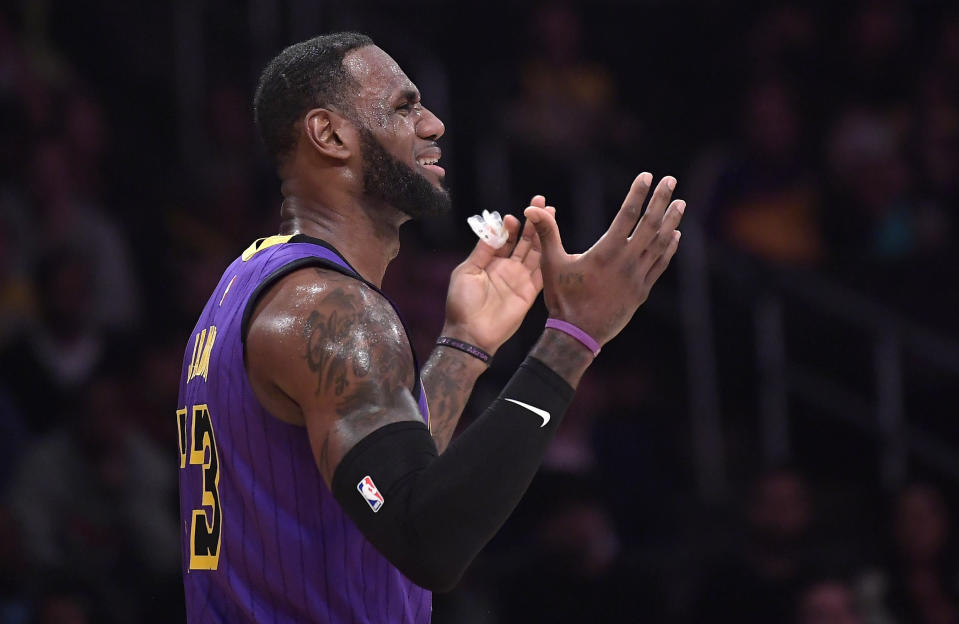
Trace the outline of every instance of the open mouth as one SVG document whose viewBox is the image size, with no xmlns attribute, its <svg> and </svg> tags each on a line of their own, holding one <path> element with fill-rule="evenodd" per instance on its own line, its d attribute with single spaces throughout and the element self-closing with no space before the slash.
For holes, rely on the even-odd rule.
<svg viewBox="0 0 959 624">
<path fill-rule="evenodd" d="M 416 161 L 418 165 L 430 172 L 439 177 L 445 177 L 445 169 L 436 164 L 439 160 L 441 156 L 437 154 L 430 154 L 417 157 Z"/>
</svg>

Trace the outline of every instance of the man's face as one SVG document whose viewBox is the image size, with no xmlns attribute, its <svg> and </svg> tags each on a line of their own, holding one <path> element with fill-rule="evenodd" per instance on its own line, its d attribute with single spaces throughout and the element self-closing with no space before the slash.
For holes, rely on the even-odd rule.
<svg viewBox="0 0 959 624">
<path fill-rule="evenodd" d="M 359 119 L 364 192 L 370 198 L 382 201 L 413 218 L 443 213 L 449 210 L 450 200 L 448 192 L 443 185 L 445 170 L 436 164 L 442 153 L 436 142 L 444 133 L 444 124 L 420 103 L 419 92 L 395 61 L 378 47 L 368 46 L 353 51 L 344 58 L 344 63 L 358 85 L 358 91 L 353 95 L 355 111 Z"/>
</svg>

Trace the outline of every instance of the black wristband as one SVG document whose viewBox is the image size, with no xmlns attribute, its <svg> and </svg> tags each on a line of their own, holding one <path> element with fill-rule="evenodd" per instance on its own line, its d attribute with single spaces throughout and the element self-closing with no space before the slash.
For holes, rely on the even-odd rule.
<svg viewBox="0 0 959 624">
<path fill-rule="evenodd" d="M 476 346 L 447 336 L 442 336 L 437 339 L 436 345 L 450 347 L 464 352 L 475 357 L 488 364 L 491 358 L 490 354 Z"/>
</svg>

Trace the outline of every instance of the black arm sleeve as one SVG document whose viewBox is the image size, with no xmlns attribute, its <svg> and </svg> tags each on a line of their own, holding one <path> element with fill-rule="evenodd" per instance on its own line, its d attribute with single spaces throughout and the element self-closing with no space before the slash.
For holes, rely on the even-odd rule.
<svg viewBox="0 0 959 624">
<path fill-rule="evenodd" d="M 335 497 L 370 542 L 405 575 L 420 586 L 436 591 L 452 590 L 471 561 L 500 528 L 527 489 L 574 393 L 570 384 L 539 360 L 529 356 L 489 408 L 440 455 L 424 423 L 410 421 L 390 424 L 371 433 L 348 452 L 335 471 L 331 487 Z"/>
</svg>

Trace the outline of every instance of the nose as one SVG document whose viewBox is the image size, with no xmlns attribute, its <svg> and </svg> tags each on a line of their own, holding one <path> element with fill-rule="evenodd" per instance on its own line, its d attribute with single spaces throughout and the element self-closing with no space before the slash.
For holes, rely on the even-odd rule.
<svg viewBox="0 0 959 624">
<path fill-rule="evenodd" d="M 416 127 L 417 135 L 421 138 L 435 141 L 442 137 L 445 132 L 445 125 L 434 113 L 425 107 L 421 107 L 421 115 Z"/>
</svg>

